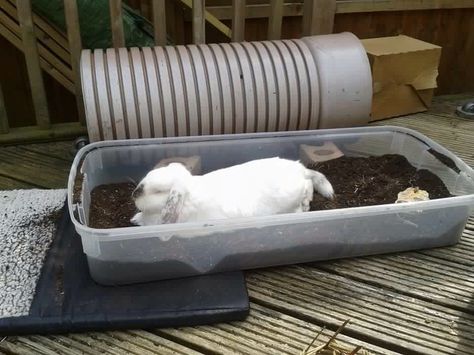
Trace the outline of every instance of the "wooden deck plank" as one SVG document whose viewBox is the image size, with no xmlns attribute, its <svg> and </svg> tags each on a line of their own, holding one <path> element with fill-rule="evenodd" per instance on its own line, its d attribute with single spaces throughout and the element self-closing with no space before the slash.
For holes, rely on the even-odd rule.
<svg viewBox="0 0 474 355">
<path fill-rule="evenodd" d="M 431 107 L 429 109 L 428 113 L 432 115 L 438 115 L 448 117 L 457 117 L 455 111 L 457 106 L 461 105 L 467 101 L 474 100 L 474 93 L 464 93 L 466 94 L 450 95 L 439 96 L 433 98 Z"/>
<path fill-rule="evenodd" d="M 0 174 L 0 190 L 7 190 L 22 189 L 26 189 L 35 188 L 35 186 L 26 182 L 17 180 Z"/>
<path fill-rule="evenodd" d="M 469 354 L 474 347 L 474 316 L 433 304 L 384 289 L 362 283 L 317 269 L 297 266 L 269 270 L 248 272 L 247 283 L 250 297 L 253 301 L 292 315 L 297 314 L 317 323 L 325 323 L 334 328 L 345 319 L 349 318 L 354 321 L 347 326 L 345 333 L 359 338 L 370 339 L 377 344 L 402 353 L 413 352 L 436 354 L 443 354 L 456 352 L 460 354 Z"/>
<path fill-rule="evenodd" d="M 473 268 L 474 266 L 474 262 L 472 258 L 472 254 L 461 253 L 459 252 L 453 251 L 449 248 L 445 248 L 441 249 L 435 249 L 427 251 L 422 252 L 422 254 L 426 254 L 431 256 L 435 256 L 442 260 L 453 261 L 460 265 L 465 265 L 466 267 Z"/>
<path fill-rule="evenodd" d="M 306 348 L 321 329 L 321 327 L 274 310 L 252 303 L 250 315 L 246 321 L 206 326 L 175 328 L 145 331 L 141 330 L 119 331 L 99 333 L 72 334 L 65 336 L 48 336 L 12 337 L 7 339 L 5 349 L 24 346 L 29 347 L 34 346 L 36 351 L 46 354 L 53 352 L 68 354 L 83 353 L 93 355 L 101 353 L 114 354 L 175 354 L 192 355 L 202 353 L 193 349 L 193 347 L 201 348 L 204 353 L 241 354 L 297 354 Z M 359 345 L 374 354 L 394 354 L 393 352 L 344 335 L 338 335 L 337 343 L 351 350 Z M 333 332 L 325 329 L 318 338 L 314 346 L 324 343 L 329 339 Z M 191 348 L 181 344 L 190 344 Z"/>
<path fill-rule="evenodd" d="M 44 342 L 46 338 L 52 341 L 50 347 L 55 350 L 55 344 L 58 343 L 63 345 L 70 349 L 81 352 L 82 354 L 93 355 L 97 355 L 103 353 L 99 350 L 97 350 L 88 340 L 85 344 L 77 341 L 70 336 L 59 335 L 55 336 L 47 336 L 49 337 L 41 336 L 37 337 L 41 338 Z"/>
<path fill-rule="evenodd" d="M 56 352 L 51 350 L 47 347 L 42 344 L 31 339 L 30 338 L 21 336 L 17 338 L 25 345 L 29 347 L 34 350 L 37 354 L 52 355 L 57 355 L 57 353 Z"/>
<path fill-rule="evenodd" d="M 216 352 L 224 354 L 244 353 L 251 354 L 298 354 L 302 352 L 321 329 L 321 327 L 311 323 L 260 305 L 252 303 L 249 317 L 244 321 L 221 324 L 213 326 L 186 327 L 178 329 L 166 329 L 154 331 L 159 334 L 165 334 L 178 340 L 201 345 L 206 352 Z M 339 343 L 352 349 L 358 344 L 375 354 L 388 354 L 392 352 L 370 344 L 342 335 L 337 337 Z M 315 346 L 319 345 L 327 341 L 332 334 L 330 330 L 325 330 L 318 339 Z"/>
<path fill-rule="evenodd" d="M 37 187 L 50 188 L 62 188 L 66 186 L 70 167 L 70 163 L 64 160 L 47 156 L 36 152 L 28 151 L 19 147 L 12 146 L 1 148 L 0 161 L 0 175 L 8 177 Z"/>
<path fill-rule="evenodd" d="M 58 141 L 60 142 L 40 143 L 30 144 L 18 147 L 27 151 L 36 152 L 43 155 L 52 157 L 64 160 L 71 163 L 74 158 L 73 147 L 73 141 Z"/>
<path fill-rule="evenodd" d="M 322 264 L 320 269 L 359 281 L 372 284 L 428 301 L 463 310 L 474 314 L 474 305 L 471 298 L 474 291 L 474 276 L 467 270 L 462 271 L 457 268 L 451 268 L 445 264 L 440 268 L 440 263 L 423 258 L 413 253 L 408 255 L 404 254 L 393 256 L 354 259 Z M 457 271 L 457 276 L 453 273 Z"/>
<path fill-rule="evenodd" d="M 340 260 L 315 264 L 323 270 L 355 280 L 379 286 L 405 294 L 449 307 L 462 310 L 474 314 L 474 304 L 471 299 L 474 292 L 474 257 L 474 234 L 468 225 L 459 243 L 451 247 L 441 248 L 382 256 L 375 256 Z"/>
<path fill-rule="evenodd" d="M 85 333 L 87 334 L 73 334 L 69 335 L 69 338 L 86 345 L 103 354 L 120 355 L 130 354 L 137 355 L 137 352 L 130 349 L 133 346 L 129 346 L 129 349 L 127 350 L 112 341 L 113 345 L 109 344 L 112 342 L 106 341 L 109 339 L 104 340 L 91 334 Z"/>
<path fill-rule="evenodd" d="M 76 349 L 74 349 L 70 348 L 58 341 L 55 341 L 49 338 L 41 336 L 30 336 L 29 339 L 36 342 L 40 343 L 52 350 L 62 354 L 65 355 L 80 355 L 84 354 L 83 352 Z"/>
<path fill-rule="evenodd" d="M 141 330 L 131 330 L 124 332 L 119 331 L 113 332 L 108 332 L 115 338 L 122 341 L 125 344 L 131 344 L 141 351 L 154 354 L 158 353 L 171 354 L 195 355 L 200 353 L 194 350 L 180 344 L 154 334 L 149 331 Z"/>
<path fill-rule="evenodd" d="M 8 338 L 4 340 L 6 341 L 0 342 L 0 351 L 2 351 L 6 354 L 12 355 L 10 354 L 29 355 L 37 355 L 38 353 L 34 351 L 29 347 L 11 340 L 12 339 Z"/>
</svg>

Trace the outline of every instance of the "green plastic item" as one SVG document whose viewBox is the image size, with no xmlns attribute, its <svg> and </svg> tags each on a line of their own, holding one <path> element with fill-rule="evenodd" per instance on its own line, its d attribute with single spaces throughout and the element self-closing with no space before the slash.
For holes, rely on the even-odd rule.
<svg viewBox="0 0 474 355">
<path fill-rule="evenodd" d="M 112 42 L 110 22 L 109 4 L 109 0 L 77 0 L 80 26 L 83 47 L 91 49 L 112 47 Z M 150 22 L 127 5 L 123 4 L 122 7 L 125 42 L 127 47 L 147 47 L 154 46 L 153 32 L 153 28 Z M 32 5 L 35 12 L 63 31 L 67 30 L 66 29 L 63 0 L 33 0 Z"/>
</svg>

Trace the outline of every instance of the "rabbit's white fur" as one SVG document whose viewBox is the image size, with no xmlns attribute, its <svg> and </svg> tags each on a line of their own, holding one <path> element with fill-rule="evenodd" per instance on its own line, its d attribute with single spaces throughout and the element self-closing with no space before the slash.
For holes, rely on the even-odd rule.
<svg viewBox="0 0 474 355">
<path fill-rule="evenodd" d="M 132 218 L 132 223 L 140 225 L 149 225 L 167 223 L 199 221 L 240 217 L 263 216 L 284 213 L 309 211 L 314 189 L 327 198 L 332 198 L 334 193 L 330 183 L 323 174 L 306 168 L 301 162 L 277 158 L 270 158 L 251 161 L 246 163 L 214 171 L 201 176 L 193 176 L 181 163 L 173 163 L 167 166 L 150 171 L 139 184 L 134 194 L 135 206 L 141 211 Z"/>
</svg>

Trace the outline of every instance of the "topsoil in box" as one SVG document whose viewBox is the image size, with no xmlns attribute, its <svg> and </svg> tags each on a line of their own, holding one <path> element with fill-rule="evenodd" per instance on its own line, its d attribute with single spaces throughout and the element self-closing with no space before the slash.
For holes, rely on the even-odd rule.
<svg viewBox="0 0 474 355">
<path fill-rule="evenodd" d="M 127 227 L 132 226 L 130 220 L 135 213 L 135 206 L 131 196 L 134 189 L 135 185 L 131 183 L 119 183 L 115 184 L 100 185 L 94 188 L 91 193 L 91 199 L 89 219 L 90 227 L 102 229 L 110 228 Z"/>
<path fill-rule="evenodd" d="M 333 185 L 336 195 L 335 199 L 330 201 L 315 193 L 311 207 L 311 211 L 395 203 L 398 193 L 410 187 L 416 187 L 428 191 L 430 199 L 437 199 L 451 196 L 444 184 L 436 175 L 426 170 L 417 170 L 409 164 L 405 157 L 398 155 L 383 155 L 385 156 L 363 158 L 343 157 L 325 162 L 310 167 L 322 172 Z M 131 195 L 135 185 L 129 183 L 114 184 L 97 186 L 91 193 L 90 220 L 90 227 L 103 229 L 103 228 L 126 227 L 131 226 L 130 220 L 136 211 Z"/>
<path fill-rule="evenodd" d="M 336 194 L 335 199 L 331 201 L 324 198 L 318 194 L 314 194 L 310 210 L 323 210 L 395 203 L 398 193 L 410 187 L 417 187 L 428 192 L 430 199 L 437 199 L 451 196 L 443 182 L 434 174 L 426 170 L 416 170 L 402 155 L 385 155 L 378 157 L 359 158 L 343 157 L 318 164 L 311 167 L 323 173 L 332 184 Z"/>
</svg>

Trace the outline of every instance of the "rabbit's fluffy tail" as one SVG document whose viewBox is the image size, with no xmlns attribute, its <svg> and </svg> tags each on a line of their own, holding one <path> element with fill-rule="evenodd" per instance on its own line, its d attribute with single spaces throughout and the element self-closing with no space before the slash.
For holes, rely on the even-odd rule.
<svg viewBox="0 0 474 355">
<path fill-rule="evenodd" d="M 318 192 L 318 193 L 325 197 L 331 200 L 334 196 L 334 192 L 333 188 L 331 184 L 323 174 L 319 172 L 313 170 L 307 169 L 307 176 L 312 179 L 314 190 L 315 188 Z"/>
</svg>

